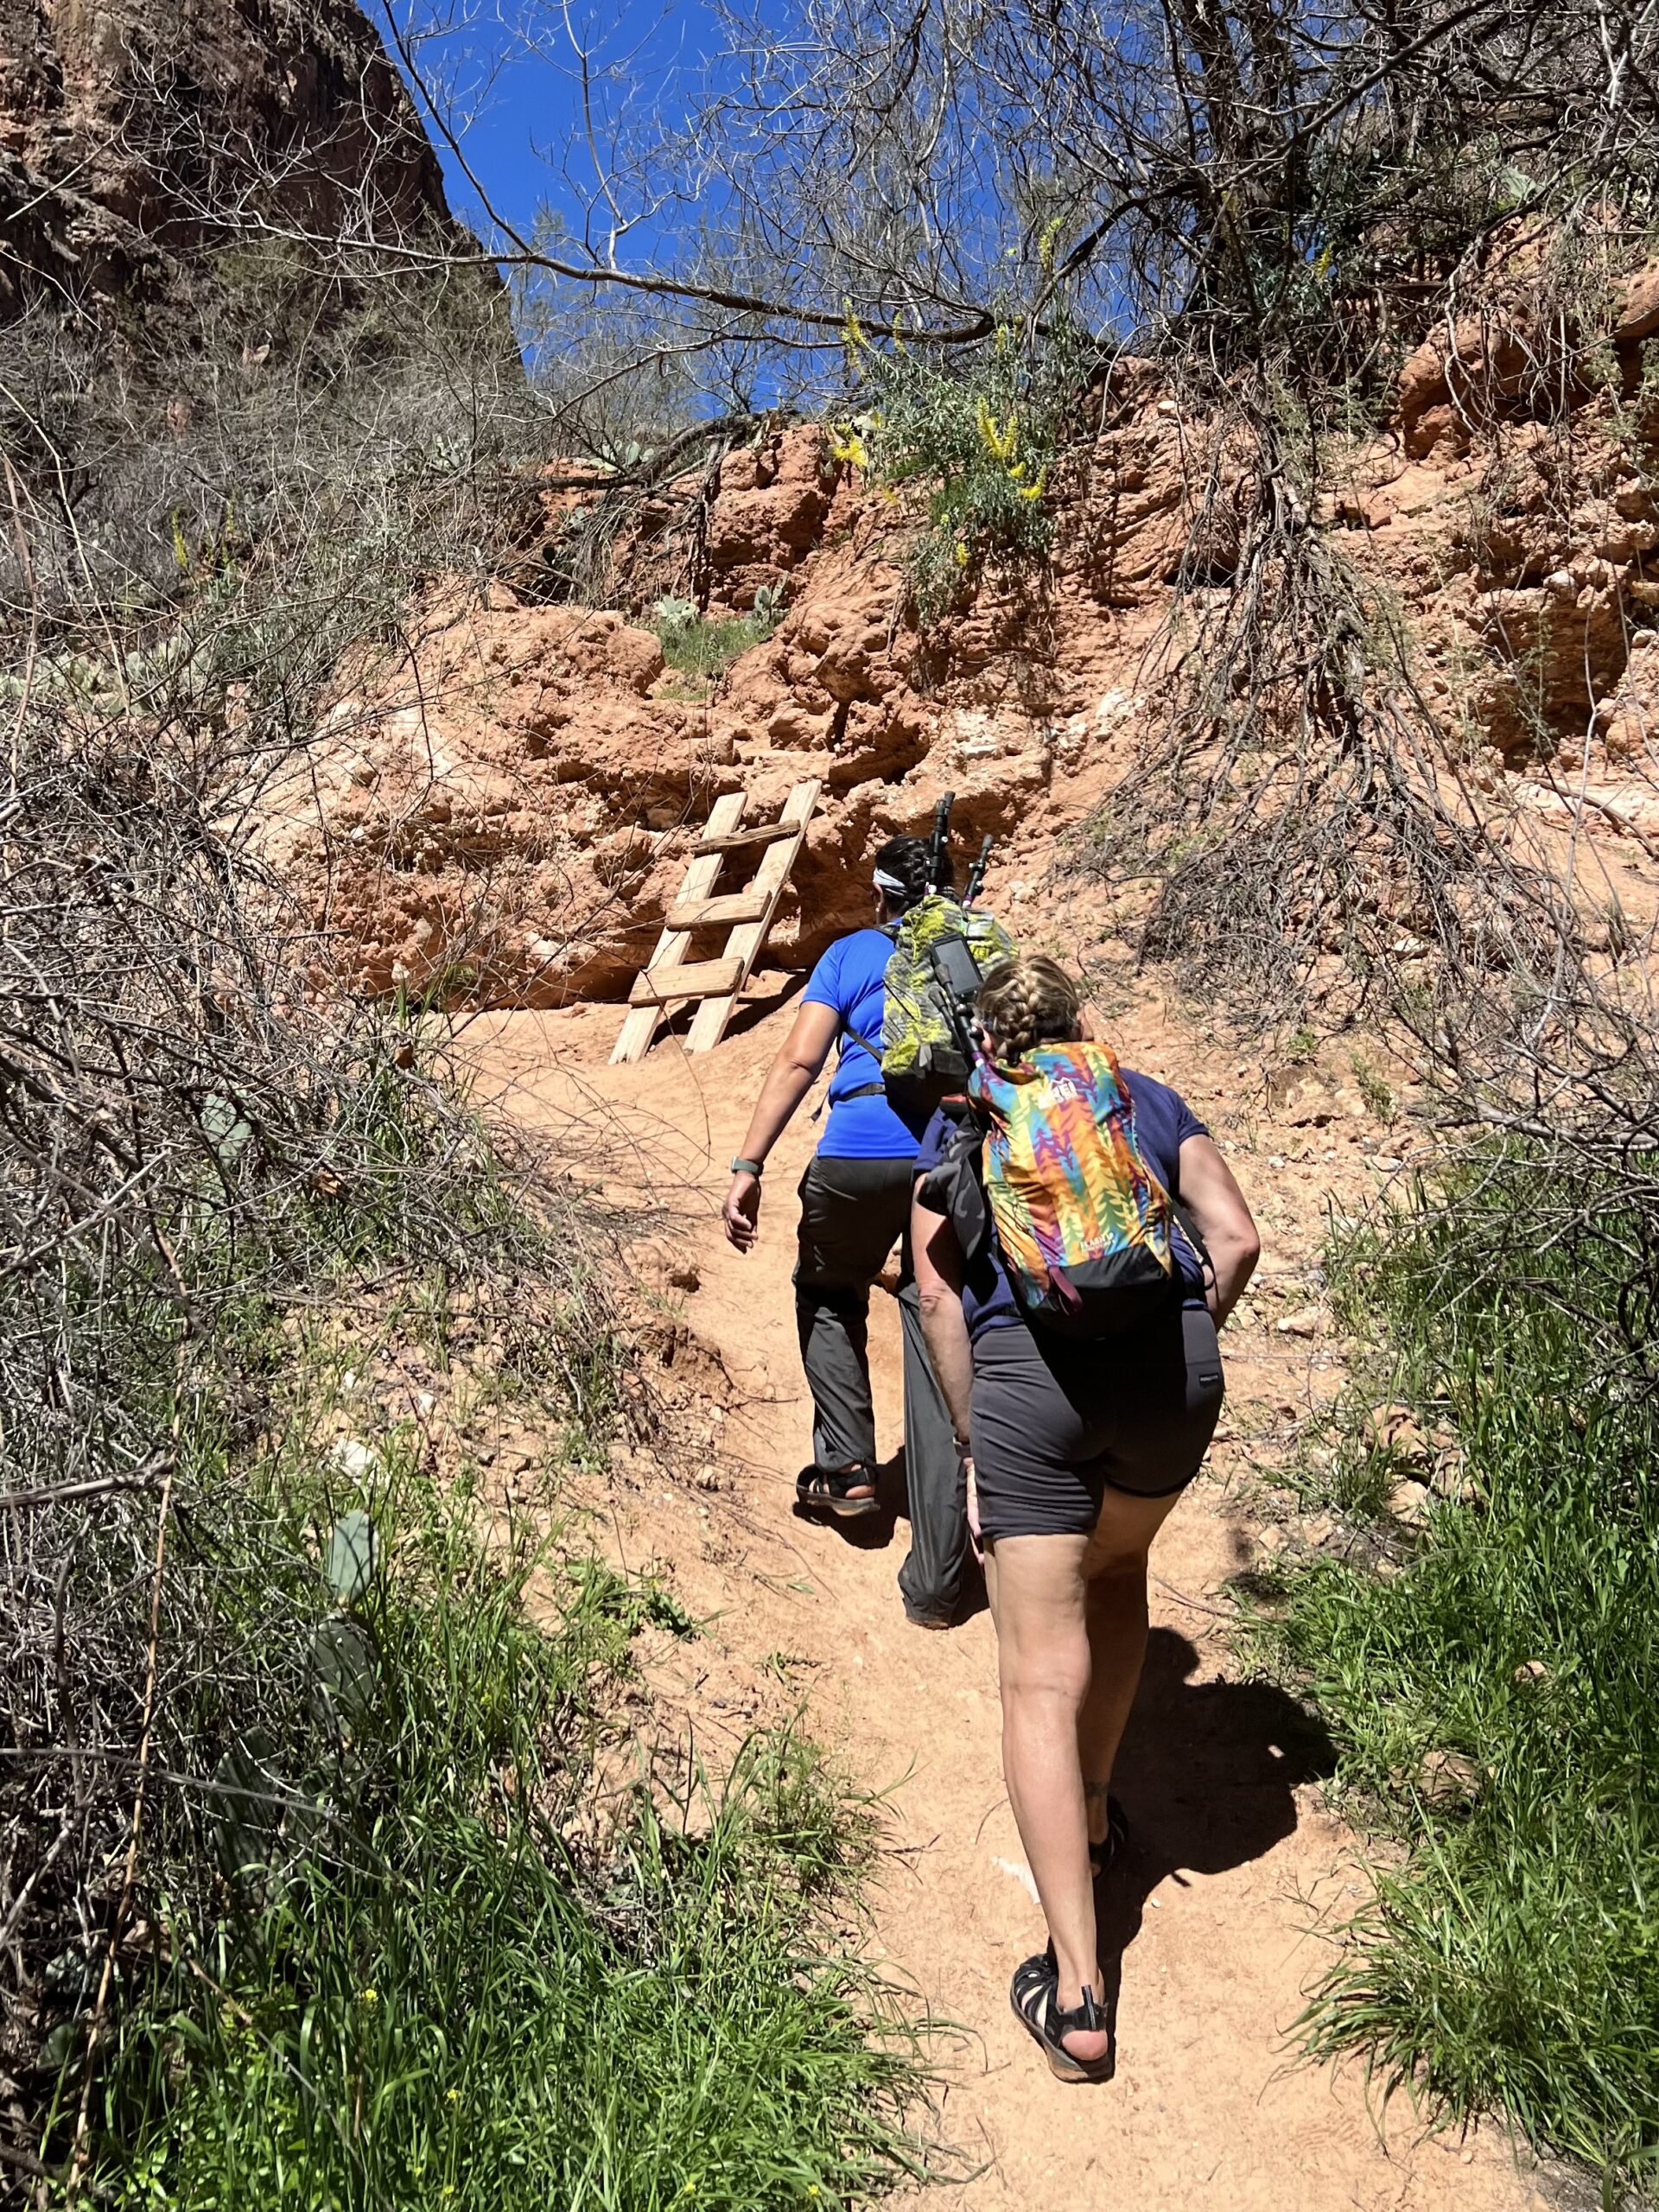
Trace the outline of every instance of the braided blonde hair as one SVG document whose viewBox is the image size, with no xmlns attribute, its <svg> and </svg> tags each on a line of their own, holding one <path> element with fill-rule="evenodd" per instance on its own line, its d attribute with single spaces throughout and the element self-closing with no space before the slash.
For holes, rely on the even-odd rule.
<svg viewBox="0 0 1659 2212">
<path fill-rule="evenodd" d="M 1082 994 L 1079 987 L 1055 961 L 1042 955 L 1007 957 L 985 971 L 974 1003 L 977 1017 L 995 1038 L 997 1058 L 1009 1066 L 1020 1063 L 1038 1043 L 1076 1040 L 1079 1035 Z"/>
</svg>

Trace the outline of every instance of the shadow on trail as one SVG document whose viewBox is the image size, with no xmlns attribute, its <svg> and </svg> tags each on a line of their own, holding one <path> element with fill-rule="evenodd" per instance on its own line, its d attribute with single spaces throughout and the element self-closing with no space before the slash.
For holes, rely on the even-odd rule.
<svg viewBox="0 0 1659 2212">
<path fill-rule="evenodd" d="M 808 970 L 762 974 L 753 980 L 749 994 L 740 1001 L 727 1020 L 722 1041 L 745 1034 L 800 995 L 808 979 Z M 683 1002 L 661 1025 L 657 1033 L 658 1040 L 673 1038 L 683 1045 L 702 1001 L 693 1000 Z"/>
<path fill-rule="evenodd" d="M 893 1546 L 900 1520 L 908 1526 L 910 1517 L 905 1451 L 902 1446 L 876 1468 L 875 1488 L 877 1512 L 842 1520 L 823 1509 L 804 1506 L 798 1499 L 793 1507 L 795 1519 L 829 1529 L 853 1550 L 880 1551 Z M 987 1608 L 988 1601 L 983 1579 L 976 1563 L 970 1560 L 965 1564 L 961 1592 L 950 1620 L 951 1627 L 958 1627 Z"/>
<path fill-rule="evenodd" d="M 1115 2064 L 1122 1956 L 1141 1931 L 1146 1899 L 1162 1882 L 1190 1873 L 1217 1874 L 1261 1857 L 1291 1834 L 1298 1825 L 1294 1786 L 1330 1775 L 1336 1766 L 1336 1751 L 1322 1724 L 1287 1693 L 1268 1683 L 1192 1681 L 1200 1656 L 1187 1638 L 1167 1628 L 1154 1627 L 1149 1637 L 1145 1669 L 1114 1777 L 1129 1821 L 1129 1839 L 1096 1891 L 1097 1931 Z"/>
</svg>

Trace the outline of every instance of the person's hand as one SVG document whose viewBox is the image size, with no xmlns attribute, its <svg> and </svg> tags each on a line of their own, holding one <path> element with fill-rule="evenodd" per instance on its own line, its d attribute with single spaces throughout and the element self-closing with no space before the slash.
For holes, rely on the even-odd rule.
<svg viewBox="0 0 1659 2212">
<path fill-rule="evenodd" d="M 721 1210 L 722 1224 L 728 1241 L 742 1253 L 753 1248 L 758 1237 L 758 1217 L 760 1200 L 760 1178 L 741 1172 L 734 1175 Z"/>
<path fill-rule="evenodd" d="M 965 1453 L 963 1459 L 966 1485 L 966 1518 L 975 1556 L 982 1567 L 983 1551 L 973 1459 Z"/>
</svg>

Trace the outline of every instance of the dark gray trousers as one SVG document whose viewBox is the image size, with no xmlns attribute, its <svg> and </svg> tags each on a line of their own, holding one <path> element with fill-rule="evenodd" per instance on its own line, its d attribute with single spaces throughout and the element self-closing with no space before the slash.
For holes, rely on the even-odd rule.
<svg viewBox="0 0 1659 2212">
<path fill-rule="evenodd" d="M 963 1471 L 946 1408 L 926 1352 L 910 1254 L 909 1218 L 914 1169 L 912 1160 L 814 1158 L 802 1177 L 798 1259 L 795 1276 L 798 1327 L 804 1365 L 814 1402 L 813 1454 L 817 1464 L 830 1469 L 876 1461 L 876 1442 L 868 1357 L 868 1290 L 897 1241 L 902 1247 L 899 1303 L 903 1336 L 905 1441 L 912 1548 L 898 1579 L 909 1616 L 936 1622 L 950 1617 L 960 1596 L 968 1541 Z"/>
</svg>

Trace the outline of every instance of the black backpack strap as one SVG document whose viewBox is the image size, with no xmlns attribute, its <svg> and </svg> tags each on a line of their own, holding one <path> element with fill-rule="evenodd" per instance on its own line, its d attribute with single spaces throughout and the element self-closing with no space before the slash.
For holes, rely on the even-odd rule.
<svg viewBox="0 0 1659 2212">
<path fill-rule="evenodd" d="M 885 1046 L 873 1041 L 858 1030 L 842 1015 L 840 1020 L 840 1029 L 838 1033 L 850 1036 L 880 1065 Z M 876 931 L 896 944 L 898 924 L 894 923 L 881 927 Z M 861 1092 L 849 1095 L 865 1095 Z"/>
<path fill-rule="evenodd" d="M 1214 1264 L 1203 1236 L 1193 1216 L 1179 1198 L 1171 1192 L 1169 1196 L 1172 1210 L 1178 1224 L 1192 1248 L 1200 1265 L 1203 1287 L 1207 1289 L 1216 1287 L 1217 1280 Z"/>
</svg>

